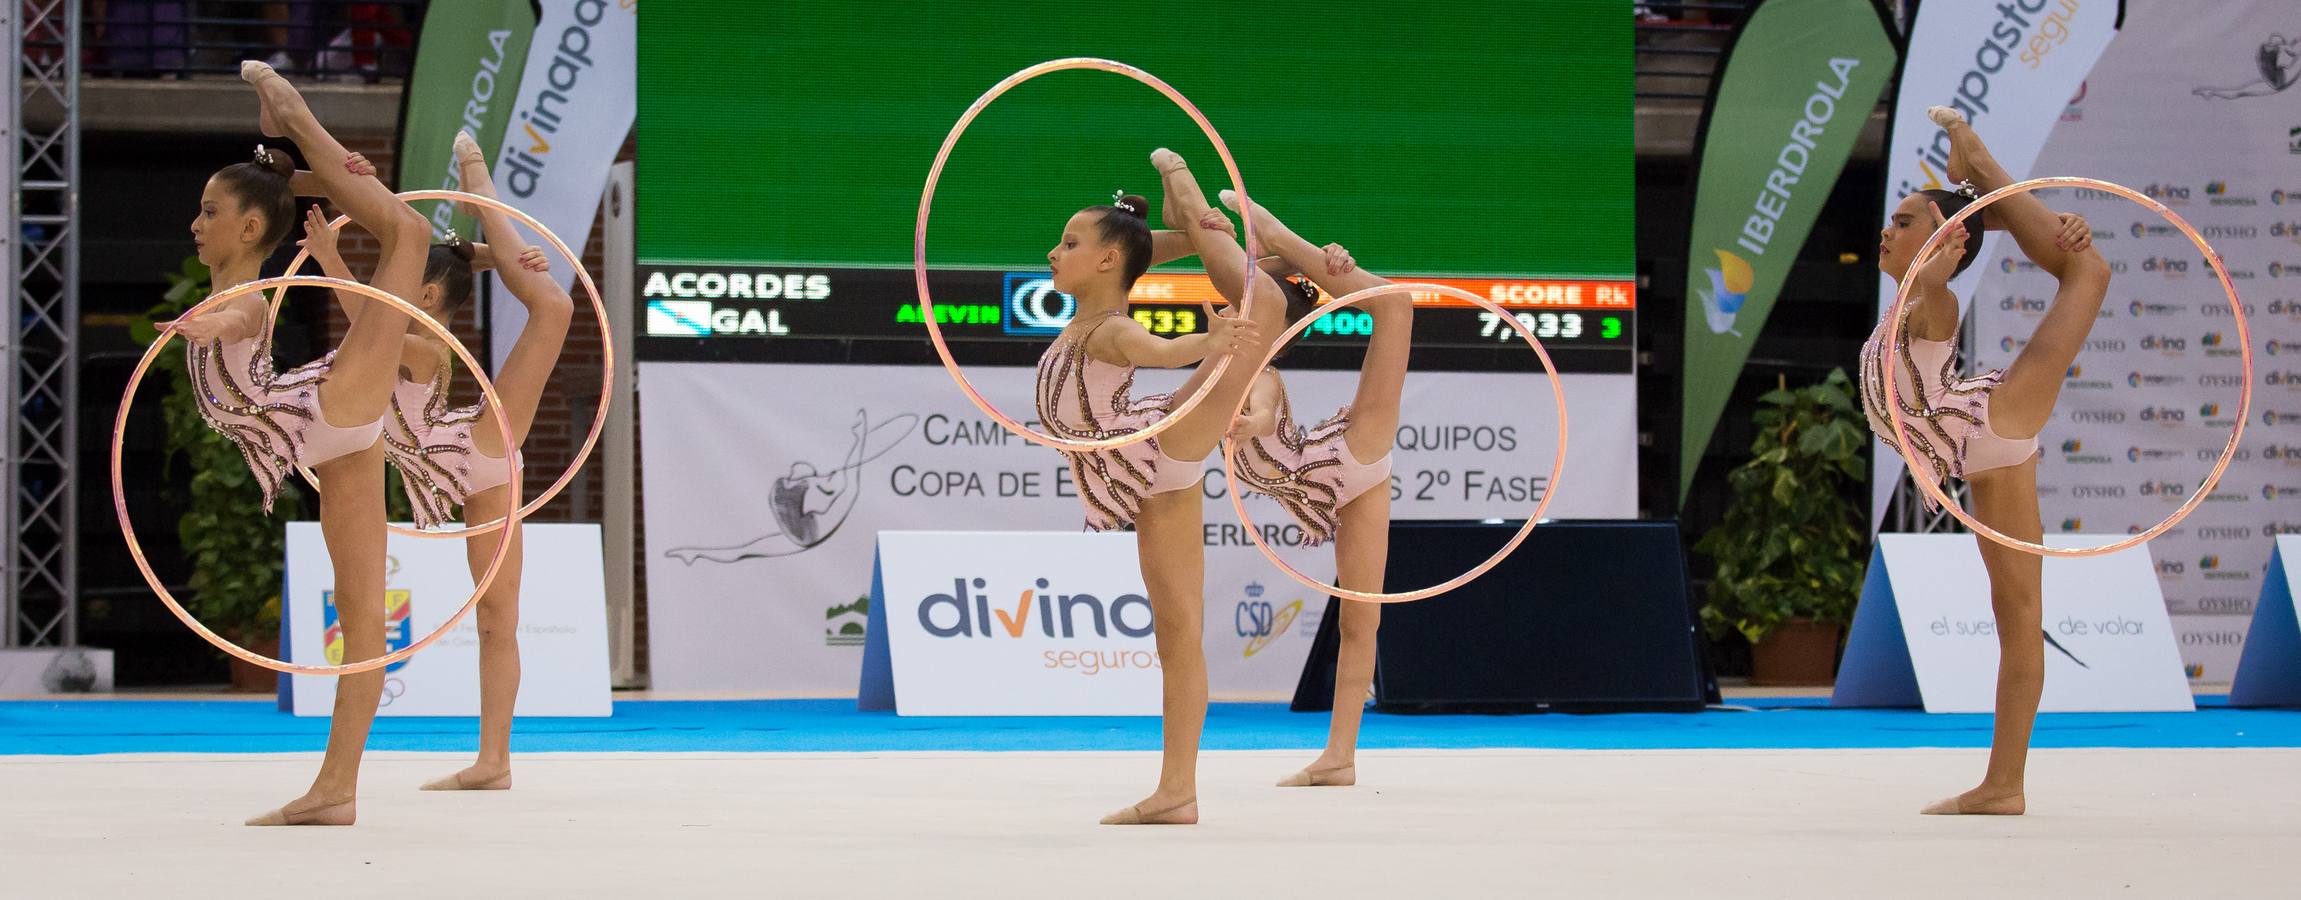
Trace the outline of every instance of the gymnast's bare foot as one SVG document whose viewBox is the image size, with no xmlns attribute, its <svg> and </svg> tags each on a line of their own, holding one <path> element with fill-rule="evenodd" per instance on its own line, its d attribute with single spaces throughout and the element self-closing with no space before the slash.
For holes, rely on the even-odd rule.
<svg viewBox="0 0 2301 900">
<path fill-rule="evenodd" d="M 354 824 L 356 817 L 356 798 L 331 799 L 308 794 L 282 807 L 245 820 L 246 826 L 348 826 Z"/>
<path fill-rule="evenodd" d="M 1198 810 L 1195 796 L 1184 798 L 1155 793 L 1144 801 L 1101 818 L 1100 825 L 1195 825 L 1198 821 Z"/>
<path fill-rule="evenodd" d="M 2025 800 L 2023 792 L 2018 789 L 2008 792 L 2003 789 L 1983 785 L 1958 796 L 1938 801 L 1924 808 L 1921 813 L 1927 815 L 1987 815 L 2016 816 L 2025 814 Z"/>
<path fill-rule="evenodd" d="M 512 788 L 512 774 L 508 765 L 476 764 L 461 771 L 424 783 L 420 789 L 426 791 L 483 791 L 506 790 Z"/>
<path fill-rule="evenodd" d="M 1187 167 L 1185 161 L 1177 154 L 1169 149 L 1161 147 L 1153 151 L 1150 157 L 1155 169 L 1163 175 Z"/>
</svg>

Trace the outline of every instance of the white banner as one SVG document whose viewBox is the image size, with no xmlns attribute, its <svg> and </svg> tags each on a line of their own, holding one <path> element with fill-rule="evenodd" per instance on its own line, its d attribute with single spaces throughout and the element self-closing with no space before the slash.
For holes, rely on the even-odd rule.
<svg viewBox="0 0 2301 900">
<path fill-rule="evenodd" d="M 1134 535 L 1067 532 L 883 532 L 876 543 L 884 615 L 874 618 L 887 628 L 893 686 L 899 715 L 1157 715 L 1161 704 L 1161 678 L 1150 603 L 1139 571 Z"/>
<path fill-rule="evenodd" d="M 1832 700 L 1838 705 L 1906 705 L 1920 697 L 1927 712 L 1992 712 L 2000 643 L 1976 536 L 1964 534 L 1882 534 L 1875 545 L 1870 572 Z M 2047 666 L 2041 711 L 2192 711 L 2194 704 L 2146 550 L 2135 548 L 2109 556 L 2044 560 L 2042 618 Z M 2056 535 L 2046 542 L 2054 546 L 2085 546 L 2115 539 L 2105 535 Z"/>
<path fill-rule="evenodd" d="M 514 714 L 522 716 L 608 716 L 611 712 L 600 531 L 596 524 L 526 524 L 519 629 L 522 682 Z M 397 651 L 440 626 L 471 595 L 473 584 L 463 540 L 421 539 L 392 535 L 387 546 L 386 616 L 387 648 Z M 477 610 L 449 633 L 407 661 L 387 667 L 381 716 L 477 716 L 480 710 Z M 287 531 L 283 646 L 290 661 L 341 664 L 341 646 L 333 603 L 333 569 L 317 522 L 294 522 Z M 330 715 L 337 678 L 294 675 L 289 687 L 296 716 Z"/>
<path fill-rule="evenodd" d="M 1060 455 L 1011 436 L 971 406 L 940 367 L 647 362 L 642 367 L 641 425 L 652 685 L 659 690 L 772 692 L 846 696 L 856 690 L 875 536 L 883 530 L 1077 531 L 1084 517 Z M 1392 487 L 1398 519 L 1524 518 L 1544 488 L 1555 444 L 1556 412 L 1539 374 L 1417 373 L 1407 379 Z M 1325 599 L 1278 574 L 1251 544 L 1231 512 L 1218 458 L 1208 458 L 1217 475 L 1206 482 L 1207 648 L 1215 691 L 1280 692 L 1294 686 Z M 1635 381 L 1628 375 L 1566 375 L 1573 439 L 1562 489 L 1547 514 L 1561 518 L 1627 518 L 1636 516 Z M 1351 400 L 1356 371 L 1296 371 L 1286 376 L 1297 415 L 1312 422 Z M 1324 578 L 1333 574 L 1329 549 L 1300 547 L 1301 532 L 1275 504 L 1257 498 L 1248 509 L 1298 567 Z M 984 367 L 969 371 L 976 386 L 1012 415 L 1030 418 L 1033 370 Z M 1137 391 L 1156 391 L 1180 382 L 1183 372 L 1143 372 Z"/>
<path fill-rule="evenodd" d="M 2301 130 L 2301 90 L 2288 90 L 2301 73 L 2301 22 L 2288 2 L 2185 3 L 2131 2 L 2127 28 L 2094 68 L 2082 96 L 2063 111 L 2033 170 L 2038 175 L 2080 175 L 2119 183 L 2151 195 L 2198 228 L 2224 261 L 2249 313 L 2255 357 L 2252 415 L 2236 459 L 2205 504 L 2150 546 L 2191 677 L 2227 683 L 2233 676 L 2276 534 L 2301 532 Z M 2100 318 L 2067 376 L 2054 417 L 2040 436 L 2045 451 L 2038 478 L 2046 531 L 2129 532 L 2145 529 L 2190 498 L 2223 450 L 2234 422 L 2242 375 L 2231 304 L 2195 246 L 2163 219 L 2122 198 L 2089 190 L 2043 194 L 2050 207 L 2086 216 L 2114 277 Z M 1984 273 L 1975 292 L 1973 369 L 2007 366 L 2032 333 L 2054 294 L 2054 280 L 2030 266 L 2009 242 L 1976 264 Z"/>
<path fill-rule="evenodd" d="M 2091 67 L 2117 33 L 2121 0 L 1934 0 L 1921 5 L 1911 29 L 1885 155 L 1887 172 L 1884 208 L 1889 212 L 1910 192 L 1947 187 L 1948 136 L 1926 116 L 1927 107 L 1941 105 L 1959 109 L 1987 139 L 1993 156 L 2017 179 L 2026 178 L 2053 125 L 2056 115 L 2081 88 Z M 1905 467 L 1900 456 L 1874 439 L 1872 531 L 1877 528 Z M 1978 264 L 1951 284 L 1960 297 L 1971 298 Z M 1896 282 L 1881 274 L 1879 312 L 1889 309 L 1896 292 Z M 1992 233 L 1984 240 L 1983 253 L 1999 247 L 2001 234 Z"/>
<path fill-rule="evenodd" d="M 493 177 L 503 200 L 540 220 L 580 255 L 585 251 L 610 168 L 631 129 L 636 114 L 636 0 L 541 0 L 541 14 L 529 52 L 516 105 L 494 160 Z M 524 306 L 491 273 L 490 333 L 507 336 L 491 345 L 492 363 L 500 368 L 526 318 Z M 552 271 L 564 288 L 573 284 L 574 264 L 554 258 Z"/>
</svg>

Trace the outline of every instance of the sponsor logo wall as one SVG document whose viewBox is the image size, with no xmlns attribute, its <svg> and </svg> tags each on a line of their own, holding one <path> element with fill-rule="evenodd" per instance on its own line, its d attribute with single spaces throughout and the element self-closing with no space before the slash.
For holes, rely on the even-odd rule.
<svg viewBox="0 0 2301 900">
<path fill-rule="evenodd" d="M 2220 253 L 2247 308 L 2255 354 L 2254 405 L 2245 440 L 2217 489 L 2190 517 L 2149 545 L 2190 677 L 2218 683 L 2232 678 L 2275 535 L 2301 526 L 2301 359 L 2293 354 L 2301 323 L 2301 170 L 2289 148 L 2289 132 L 2301 123 L 2301 90 L 2291 90 L 2295 48 L 2270 38 L 2293 30 L 2290 6 L 2267 2 L 2199 4 L 2129 3 L 2125 27 L 2086 77 L 2085 89 L 2046 140 L 2029 175 L 2080 175 L 2113 181 L 2146 193 L 2191 222 Z M 2043 431 L 2039 481 L 2046 531 L 2130 533 L 2146 528 L 2189 499 L 2220 453 L 2234 424 L 2240 376 L 2238 336 L 2229 302 L 2197 249 L 2162 218 L 2113 194 L 2075 190 L 2044 194 L 2048 206 L 2085 215 L 2113 272 L 2112 286 L 2087 346 L 2070 370 L 2055 416 Z M 2009 365 L 2041 320 L 2055 284 L 2003 241 L 1991 243 L 1973 292 L 1972 369 Z M 1976 123 L 1995 144 L 2007 117 L 1985 117 Z"/>
<path fill-rule="evenodd" d="M 768 691 L 847 697 L 857 688 L 875 543 L 881 530 L 1013 531 L 1076 531 L 1084 518 L 1068 468 L 1057 453 L 1013 437 L 968 404 L 941 367 L 649 362 L 642 369 L 641 421 L 652 681 L 656 689 Z M 1557 420 L 1539 375 L 1431 372 L 1409 376 L 1394 465 L 1394 516 L 1403 519 L 1524 518 L 1546 488 Z M 1216 473 L 1204 484 L 1207 561 L 1205 639 L 1215 691 L 1286 691 L 1295 686 L 1325 599 L 1279 574 L 1255 548 L 1232 513 L 1218 458 L 1208 459 Z M 1565 375 L 1574 439 L 1563 490 L 1548 511 L 1557 518 L 1628 518 L 1636 515 L 1635 383 L 1630 375 Z M 1356 372 L 1304 370 L 1287 375 L 1297 417 L 1313 421 L 1350 400 Z M 1301 531 L 1275 504 L 1257 499 L 1248 504 L 1259 528 L 1295 565 L 1314 575 L 1331 576 L 1331 549 L 1301 547 Z M 1032 369 L 980 367 L 968 372 L 977 387 L 1014 416 L 1030 413 Z M 1140 391 L 1179 385 L 1183 372 L 1143 373 Z M 1023 572 L 953 573 L 952 578 L 1020 578 Z"/>
</svg>

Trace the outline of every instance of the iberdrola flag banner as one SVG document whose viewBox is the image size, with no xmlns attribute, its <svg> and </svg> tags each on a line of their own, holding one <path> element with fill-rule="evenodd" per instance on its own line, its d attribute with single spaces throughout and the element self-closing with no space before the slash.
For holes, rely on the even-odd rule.
<svg viewBox="0 0 2301 900">
<path fill-rule="evenodd" d="M 1883 12 L 1872 0 L 1767 0 L 1751 13 L 1726 54 L 1705 118 L 1689 245 L 1680 497 L 1683 498 L 1746 358 L 1818 214 L 1896 67 L 1898 50 Z"/>
<path fill-rule="evenodd" d="M 506 130 L 538 20 L 533 0 L 458 0 L 452 3 L 433 3 L 426 13 L 412 74 L 403 97 L 396 176 L 398 191 L 462 188 L 450 148 L 456 131 L 469 129 L 482 147 L 495 147 Z M 431 220 L 435 236 L 454 228 L 467 238 L 476 234 L 472 218 L 455 205 L 432 201 L 414 205 Z"/>
</svg>

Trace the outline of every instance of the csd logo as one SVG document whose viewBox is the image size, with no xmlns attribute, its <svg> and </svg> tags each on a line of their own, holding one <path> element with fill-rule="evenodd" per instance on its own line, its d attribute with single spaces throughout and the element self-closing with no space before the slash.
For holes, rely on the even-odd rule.
<svg viewBox="0 0 2301 900">
<path fill-rule="evenodd" d="M 1304 601 L 1297 599 L 1282 608 L 1273 609 L 1272 603 L 1257 601 L 1242 602 L 1234 614 L 1235 625 L 1241 637 L 1250 638 L 1243 650 L 1243 657 L 1252 657 L 1286 632 L 1299 615 Z"/>
<path fill-rule="evenodd" d="M 2200 406 L 2199 411 L 2200 416 L 2209 418 L 2218 414 L 2219 410 L 2219 404 L 2208 402 Z"/>
<path fill-rule="evenodd" d="M 1062 331 L 1076 313 L 1077 303 L 1073 297 L 1055 290 L 1050 277 L 1010 273 L 1005 276 L 1007 300 L 1007 313 L 1003 320 L 1006 333 L 1022 335 L 1051 335 Z"/>
<path fill-rule="evenodd" d="M 2064 440 L 2061 446 L 2061 451 L 2066 454 L 2072 454 L 2080 452 L 2083 446 L 2081 441 L 2074 438 Z"/>
<path fill-rule="evenodd" d="M 2210 571 L 2217 570 L 2220 566 L 2220 562 L 2217 555 L 2208 554 L 2201 557 L 2198 564 L 2201 571 Z"/>
<path fill-rule="evenodd" d="M 2082 519 L 2074 517 L 2062 519 L 2060 527 L 2063 532 L 2076 532 L 2082 530 L 2083 524 Z"/>
</svg>

